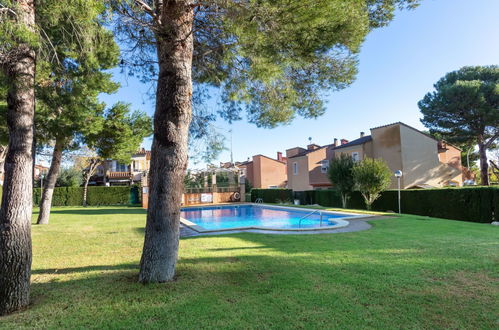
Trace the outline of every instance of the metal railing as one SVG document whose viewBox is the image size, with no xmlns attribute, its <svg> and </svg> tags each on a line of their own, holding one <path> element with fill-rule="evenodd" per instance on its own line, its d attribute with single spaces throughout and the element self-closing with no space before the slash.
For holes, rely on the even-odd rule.
<svg viewBox="0 0 499 330">
<path fill-rule="evenodd" d="M 215 192 L 220 193 L 235 192 L 239 192 L 241 187 L 237 186 L 229 186 L 227 187 L 216 187 L 216 189 L 213 189 L 213 187 L 209 187 L 191 188 L 184 188 L 184 193 L 190 194 L 203 193 L 211 193 Z"/>
<path fill-rule="evenodd" d="M 318 209 L 317 209 L 301 218 L 300 217 L 299 224 L 299 229 L 301 226 L 301 222 L 305 219 L 314 214 L 318 212 L 320 212 L 320 227 L 322 226 L 323 216 L 322 211 Z"/>
</svg>

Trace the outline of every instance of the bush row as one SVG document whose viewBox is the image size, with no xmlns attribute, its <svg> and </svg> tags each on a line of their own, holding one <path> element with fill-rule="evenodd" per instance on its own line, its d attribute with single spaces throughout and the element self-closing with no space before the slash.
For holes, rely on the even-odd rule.
<svg viewBox="0 0 499 330">
<path fill-rule="evenodd" d="M 499 221 L 499 188 L 495 187 L 476 187 L 472 188 L 452 188 L 417 190 L 405 190 L 401 191 L 401 206 L 403 214 L 404 213 L 450 219 L 485 223 L 489 223 L 493 221 Z M 294 192 L 294 198 L 300 200 L 300 204 L 318 204 L 322 206 L 335 207 L 342 207 L 341 199 L 338 193 L 332 190 L 318 190 L 312 191 Z M 373 210 L 380 211 L 398 211 L 398 199 L 396 190 L 389 190 L 382 193 L 381 197 L 373 203 Z M 360 192 L 354 192 L 351 197 L 348 203 L 348 208 L 355 209 L 365 209 L 365 205 Z"/>
<path fill-rule="evenodd" d="M 269 203 L 285 202 L 289 202 L 293 200 L 293 191 L 290 189 L 251 189 L 251 201 L 254 202 L 260 197 L 264 202 Z"/>
<path fill-rule="evenodd" d="M 88 187 L 87 202 L 89 206 L 120 205 L 135 204 L 140 202 L 139 193 L 139 189 L 135 187 L 121 186 L 117 187 Z M 83 203 L 83 199 L 84 187 L 56 187 L 54 190 L 52 202 L 52 206 L 81 206 Z M 39 205 L 41 197 L 41 188 L 34 188 L 33 204 L 37 207 Z"/>
</svg>

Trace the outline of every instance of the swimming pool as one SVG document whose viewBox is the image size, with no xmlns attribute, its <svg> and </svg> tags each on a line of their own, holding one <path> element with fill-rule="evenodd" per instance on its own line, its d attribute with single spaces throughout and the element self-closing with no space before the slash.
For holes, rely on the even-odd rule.
<svg viewBox="0 0 499 330">
<path fill-rule="evenodd" d="M 259 229 L 270 230 L 308 230 L 331 229 L 344 227 L 349 224 L 345 219 L 359 217 L 359 215 L 318 210 L 293 208 L 294 207 L 283 207 L 253 204 L 245 204 L 243 205 L 213 206 L 201 207 L 191 207 L 183 208 L 181 212 L 181 220 L 183 224 L 199 232 L 207 232 L 229 230 Z"/>
</svg>

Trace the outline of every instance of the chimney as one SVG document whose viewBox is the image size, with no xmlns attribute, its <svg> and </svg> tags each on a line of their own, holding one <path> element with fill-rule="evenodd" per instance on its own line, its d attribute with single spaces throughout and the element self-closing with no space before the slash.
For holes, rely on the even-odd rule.
<svg viewBox="0 0 499 330">
<path fill-rule="evenodd" d="M 365 136 L 365 133 L 364 132 L 360 132 L 360 136 L 361 138 Z"/>
<path fill-rule="evenodd" d="M 334 144 L 333 142 L 334 147 L 340 146 L 339 145 L 339 143 L 337 138 L 334 138 Z"/>
<path fill-rule="evenodd" d="M 341 145 L 347 144 L 349 141 L 345 139 L 341 139 Z"/>
<path fill-rule="evenodd" d="M 277 159 L 278 161 L 282 161 L 282 152 L 277 152 Z"/>
</svg>

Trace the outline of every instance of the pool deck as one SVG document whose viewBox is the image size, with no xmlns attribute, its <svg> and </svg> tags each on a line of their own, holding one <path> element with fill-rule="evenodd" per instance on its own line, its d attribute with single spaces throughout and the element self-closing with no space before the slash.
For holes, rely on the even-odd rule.
<svg viewBox="0 0 499 330">
<path fill-rule="evenodd" d="M 181 225 L 180 230 L 180 237 L 207 236 L 225 234 L 243 233 L 244 232 L 249 233 L 272 234 L 289 234 L 293 235 L 316 234 L 331 234 L 353 232 L 361 231 L 370 229 L 372 226 L 367 222 L 392 218 L 391 216 L 370 216 L 372 217 L 360 219 L 349 219 L 349 225 L 345 227 L 336 229 L 320 230 L 294 231 L 278 230 L 280 231 L 251 229 L 243 230 L 233 230 L 215 231 L 204 233 L 198 232 L 186 226 Z"/>
</svg>

